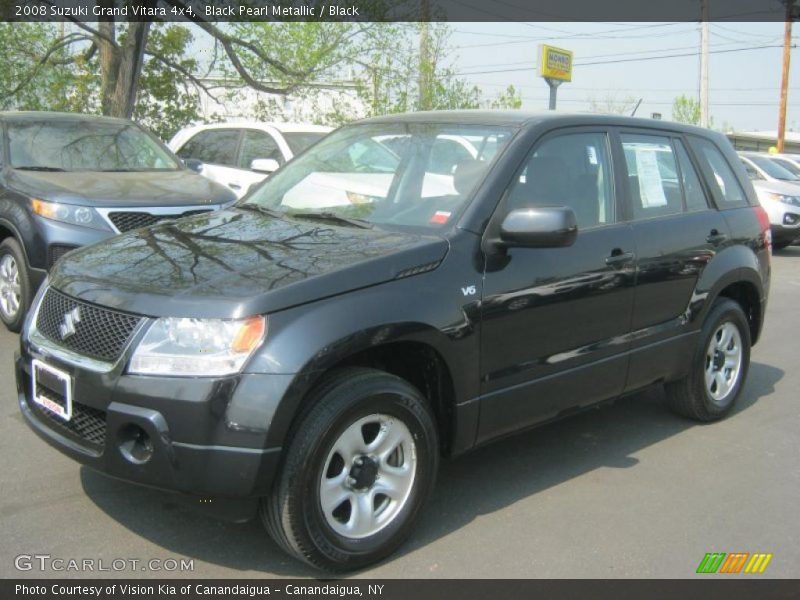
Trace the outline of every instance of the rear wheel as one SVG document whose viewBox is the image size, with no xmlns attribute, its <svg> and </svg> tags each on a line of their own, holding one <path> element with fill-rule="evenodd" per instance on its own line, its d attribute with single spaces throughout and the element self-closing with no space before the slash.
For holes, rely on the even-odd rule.
<svg viewBox="0 0 800 600">
<path fill-rule="evenodd" d="M 690 373 L 682 380 L 667 384 L 666 389 L 668 402 L 673 410 L 679 414 L 700 421 L 712 421 L 722 418 L 730 412 L 742 389 L 749 366 L 751 341 L 749 327 L 745 314 L 739 304 L 727 298 L 720 298 L 714 304 L 705 322 L 699 344 L 694 355 Z"/>
<path fill-rule="evenodd" d="M 268 532 L 287 551 L 317 567 L 335 571 L 357 569 L 385 558 L 405 540 L 433 486 L 438 463 L 438 440 L 433 418 L 426 401 L 414 387 L 400 378 L 373 369 L 351 368 L 335 374 L 318 389 L 310 409 L 301 420 L 289 445 L 283 466 L 270 496 L 262 500 L 260 513 Z"/>
<path fill-rule="evenodd" d="M 13 238 L 6 238 L 0 245 L 0 319 L 11 332 L 20 332 L 25 314 L 30 304 L 31 294 L 29 277 L 24 254 L 18 242 Z"/>
</svg>

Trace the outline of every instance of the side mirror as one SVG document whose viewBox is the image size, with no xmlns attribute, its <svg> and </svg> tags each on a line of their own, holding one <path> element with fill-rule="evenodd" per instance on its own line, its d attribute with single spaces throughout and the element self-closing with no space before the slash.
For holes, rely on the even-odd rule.
<svg viewBox="0 0 800 600">
<path fill-rule="evenodd" d="M 203 169 L 203 162 L 197 159 L 192 158 L 188 158 L 183 160 L 185 166 L 189 169 L 198 173 L 201 173 Z"/>
<path fill-rule="evenodd" d="M 504 219 L 500 227 L 500 240 L 503 245 L 511 247 L 523 247 L 546 248 L 564 247 L 572 245 L 576 238 L 578 229 L 575 214 L 570 207 L 542 207 L 512 210 Z"/>
<path fill-rule="evenodd" d="M 269 158 L 262 158 L 258 159 L 254 159 L 250 165 L 250 169 L 257 172 L 270 174 L 278 170 L 280 166 L 277 160 Z"/>
</svg>

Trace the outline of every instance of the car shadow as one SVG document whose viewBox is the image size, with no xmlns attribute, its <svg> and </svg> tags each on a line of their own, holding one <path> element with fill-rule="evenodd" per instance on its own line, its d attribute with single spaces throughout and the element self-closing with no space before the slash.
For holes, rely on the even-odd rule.
<svg viewBox="0 0 800 600">
<path fill-rule="evenodd" d="M 800 256 L 800 245 L 792 245 L 779 249 L 773 249 L 773 254 L 779 256 Z"/>
<path fill-rule="evenodd" d="M 410 553 L 462 527 L 482 515 L 496 512 L 516 502 L 599 468 L 633 468 L 639 463 L 634 454 L 698 424 L 672 414 L 665 405 L 663 386 L 654 386 L 644 391 L 557 422 L 504 439 L 442 464 L 435 493 L 413 535 L 400 551 L 399 555 Z M 175 501 L 175 494 L 142 487 L 109 478 L 83 466 L 81 470 L 81 481 L 86 494 L 98 508 L 134 533 L 174 554 L 232 569 L 294 577 L 319 577 L 323 574 L 286 555 L 266 534 L 257 520 L 236 524 L 215 520 Z M 781 369 L 755 362 L 751 366 L 746 386 L 729 418 L 736 418 L 761 399 L 771 394 L 784 373 Z"/>
</svg>

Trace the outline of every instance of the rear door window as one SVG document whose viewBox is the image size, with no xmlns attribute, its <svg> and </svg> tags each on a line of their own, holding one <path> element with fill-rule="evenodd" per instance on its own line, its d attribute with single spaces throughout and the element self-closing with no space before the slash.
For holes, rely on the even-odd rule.
<svg viewBox="0 0 800 600">
<path fill-rule="evenodd" d="M 675 156 L 670 138 L 665 136 L 630 134 L 622 134 L 621 138 L 627 169 L 629 195 L 633 219 L 643 219 L 675 214 L 683 212 L 683 202 L 681 185 Z"/>
</svg>

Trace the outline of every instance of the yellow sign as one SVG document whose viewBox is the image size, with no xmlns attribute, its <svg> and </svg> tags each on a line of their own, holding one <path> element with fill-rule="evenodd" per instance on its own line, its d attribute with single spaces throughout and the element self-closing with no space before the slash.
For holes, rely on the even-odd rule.
<svg viewBox="0 0 800 600">
<path fill-rule="evenodd" d="M 554 79 L 562 81 L 571 81 L 572 71 L 573 53 L 570 51 L 542 44 L 539 47 L 539 67 L 540 75 L 545 78 Z"/>
</svg>

